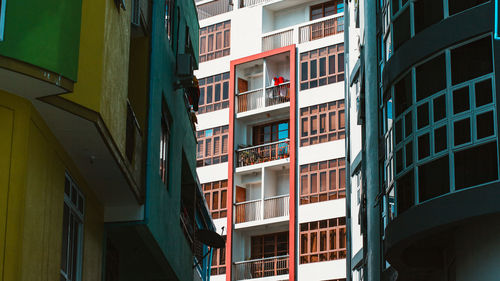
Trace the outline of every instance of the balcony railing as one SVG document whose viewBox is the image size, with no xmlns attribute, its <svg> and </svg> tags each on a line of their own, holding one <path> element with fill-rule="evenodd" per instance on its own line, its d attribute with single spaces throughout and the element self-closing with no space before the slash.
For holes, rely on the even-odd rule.
<svg viewBox="0 0 500 281">
<path fill-rule="evenodd" d="M 274 31 L 263 35 L 262 40 L 262 51 L 266 51 L 290 45 L 296 43 L 303 43 L 323 38 L 329 36 L 341 33 L 344 31 L 344 17 L 342 12 L 334 15 L 312 21 L 305 24 L 301 24 Z"/>
<path fill-rule="evenodd" d="M 271 1 L 272 0 L 240 0 L 240 8 L 242 8 L 257 5 L 261 3 L 263 3 Z"/>
<path fill-rule="evenodd" d="M 288 139 L 275 142 L 246 148 L 239 149 L 237 152 L 237 160 L 238 158 L 237 166 L 241 167 L 261 163 L 282 159 L 289 157 L 289 146 L 290 140 Z"/>
<path fill-rule="evenodd" d="M 288 254 L 283 256 L 273 257 L 239 262 L 235 262 L 233 266 L 234 271 L 234 275 L 236 280 L 240 280 L 258 278 L 273 276 L 283 275 L 288 274 L 288 262 L 289 258 Z"/>
<path fill-rule="evenodd" d="M 214 16 L 228 12 L 232 11 L 233 9 L 233 1 L 231 0 L 216 0 L 208 2 L 197 5 L 198 19 L 201 20 Z"/>
<path fill-rule="evenodd" d="M 289 215 L 289 195 L 287 194 L 264 199 L 265 200 L 260 199 L 243 202 L 235 204 L 236 223 L 241 223 L 253 221 L 256 221 L 278 217 L 287 216 Z"/>
<path fill-rule="evenodd" d="M 289 29 L 289 30 L 282 31 L 277 33 L 266 36 L 263 37 L 262 42 L 262 51 L 266 51 L 286 46 L 292 45 L 294 41 L 293 38 L 293 29 Z"/>
<path fill-rule="evenodd" d="M 319 39 L 340 33 L 344 32 L 344 17 L 342 16 L 340 17 L 332 18 L 313 23 L 299 28 L 299 43 L 302 43 Z"/>
<path fill-rule="evenodd" d="M 242 93 L 237 96 L 238 113 L 244 112 L 264 107 L 264 102 L 263 89 L 256 89 L 258 90 L 253 90 Z"/>
<path fill-rule="evenodd" d="M 287 102 L 291 101 L 290 100 L 290 82 L 288 82 L 275 86 L 273 86 L 266 88 L 266 91 L 265 106 L 271 106 Z"/>
</svg>

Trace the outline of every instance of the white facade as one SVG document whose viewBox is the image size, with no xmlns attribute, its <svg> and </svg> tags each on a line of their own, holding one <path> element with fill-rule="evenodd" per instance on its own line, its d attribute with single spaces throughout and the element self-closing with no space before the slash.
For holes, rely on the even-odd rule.
<svg viewBox="0 0 500 281">
<path fill-rule="evenodd" d="M 290 219 L 296 220 L 296 255 L 295 280 L 313 281 L 336 280 L 346 280 L 346 258 L 300 264 L 300 224 L 346 217 L 345 198 L 300 205 L 300 166 L 308 164 L 346 158 L 344 137 L 334 140 L 300 147 L 301 125 L 300 113 L 301 109 L 344 100 L 344 82 L 340 81 L 305 90 L 300 90 L 300 58 L 301 54 L 323 48 L 343 44 L 344 34 L 335 27 L 335 33 L 313 40 L 308 26 L 312 24 L 321 25 L 328 21 L 342 23 L 343 11 L 310 21 L 311 6 L 324 3 L 334 3 L 323 0 L 312 1 L 308 0 L 233 0 L 233 10 L 200 20 L 200 29 L 230 20 L 230 54 L 216 59 L 201 62 L 195 74 L 199 80 L 230 71 L 230 62 L 235 60 L 278 48 L 294 44 L 296 54 L 295 77 L 290 77 L 289 57 L 267 58 L 237 67 L 235 74 L 234 88 L 238 91 L 238 78 L 244 78 L 248 83 L 248 91 L 263 88 L 262 100 L 266 98 L 266 90 L 273 83 L 272 77 L 282 76 L 287 80 L 296 79 L 296 130 L 289 130 L 290 135 L 295 134 L 297 138 L 295 177 L 296 181 L 295 202 L 288 201 L 290 182 L 290 157 L 267 162 L 234 168 L 234 185 L 227 188 L 233 188 L 233 202 L 237 201 L 236 188 L 243 188 L 246 202 L 255 202 L 255 206 L 261 210 L 248 209 L 238 215 L 239 202 L 233 205 L 232 259 L 231 263 L 234 269 L 235 264 L 251 260 L 252 237 L 260 235 L 290 231 L 287 226 Z M 234 134 L 235 150 L 239 144 L 251 144 L 254 137 L 252 127 L 259 124 L 282 120 L 288 118 L 290 109 L 290 101 L 240 112 L 235 110 Z M 198 114 L 198 131 L 205 130 L 230 124 L 229 108 Z M 228 179 L 230 170 L 226 162 L 197 168 L 201 184 Z M 289 280 L 293 277 L 285 273 L 274 276 L 247 278 L 238 276 L 233 268 L 233 280 L 260 280 L 264 281 Z M 278 200 L 284 204 L 286 211 L 268 219 L 267 200 Z M 227 234 L 227 218 L 214 219 L 219 234 L 225 226 L 224 234 Z M 296 217 L 290 217 L 287 210 L 291 205 L 296 211 Z M 221 275 L 212 275 L 212 280 L 227 280 Z M 197 2 L 198 7 L 209 3 L 221 0 Z M 249 210 L 255 213 L 257 217 L 252 217 L 248 222 Z M 240 7 L 242 3 L 250 3 L 249 7 Z M 236 95 L 230 91 L 228 95 Z"/>
</svg>

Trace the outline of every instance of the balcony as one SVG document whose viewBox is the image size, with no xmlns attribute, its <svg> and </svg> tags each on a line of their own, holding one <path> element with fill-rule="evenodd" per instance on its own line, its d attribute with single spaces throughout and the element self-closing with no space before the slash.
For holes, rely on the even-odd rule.
<svg viewBox="0 0 500 281">
<path fill-rule="evenodd" d="M 243 202 L 235 204 L 236 223 L 241 223 L 255 221 L 261 221 L 265 219 L 288 216 L 289 214 L 289 194 L 271 197 L 264 199 L 260 199 Z"/>
<path fill-rule="evenodd" d="M 282 159 L 289 158 L 289 150 L 290 140 L 288 139 L 279 141 L 245 148 L 238 149 L 237 154 L 237 167 L 240 167 L 262 163 Z"/>
<path fill-rule="evenodd" d="M 253 90 L 242 93 L 237 95 L 237 113 L 245 112 L 264 108 L 288 102 L 290 101 L 290 84 L 291 83 L 287 82 L 279 85 L 267 87 L 265 90 L 261 89 Z"/>
<path fill-rule="evenodd" d="M 300 44 L 338 34 L 343 33 L 344 29 L 344 17 L 342 12 L 334 15 L 311 21 L 305 24 L 301 24 L 267 33 L 262 36 L 262 51 L 266 51 L 290 45 L 296 43 Z"/>
<path fill-rule="evenodd" d="M 198 18 L 199 20 L 203 20 L 210 17 L 229 12 L 233 10 L 233 1 L 231 0 L 210 0 L 208 1 L 197 1 L 197 6 Z"/>
<path fill-rule="evenodd" d="M 289 262 L 289 255 L 282 255 L 284 256 L 271 257 L 238 262 L 234 262 L 233 268 L 234 276 L 236 280 L 241 280 L 259 278 L 282 275 L 288 274 Z"/>
</svg>

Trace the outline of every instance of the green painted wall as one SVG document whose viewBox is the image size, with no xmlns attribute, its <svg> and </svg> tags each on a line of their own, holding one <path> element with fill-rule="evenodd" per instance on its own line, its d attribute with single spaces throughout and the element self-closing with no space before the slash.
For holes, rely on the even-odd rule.
<svg viewBox="0 0 500 281">
<path fill-rule="evenodd" d="M 4 35 L 4 41 L 0 42 L 0 55 L 16 59 L 57 73 L 76 82 L 77 77 L 81 14 L 82 0 L 61 1 L 57 0 L 6 0 L 6 15 Z"/>
<path fill-rule="evenodd" d="M 187 241 L 184 237 L 179 221 L 181 190 L 181 166 L 182 152 L 186 155 L 187 161 L 193 175 L 196 175 L 196 139 L 185 104 L 182 90 L 174 91 L 173 86 L 176 80 L 175 71 L 175 52 L 183 53 L 186 36 L 186 24 L 189 28 L 190 34 L 195 56 L 198 57 L 198 24 L 195 6 L 193 0 L 176 1 L 174 33 L 174 41 L 179 40 L 179 51 L 176 44 L 172 46 L 166 37 L 164 21 L 165 1 L 154 1 L 153 7 L 152 48 L 149 120 L 148 142 L 147 191 L 147 205 L 148 226 L 150 230 L 175 273 L 175 280 L 192 280 L 193 272 L 192 265 L 193 257 Z M 170 148 L 169 153 L 169 174 L 168 189 L 159 176 L 159 157 L 162 96 L 165 100 L 172 118 Z M 180 13 L 180 20 L 177 14 L 177 8 Z"/>
</svg>

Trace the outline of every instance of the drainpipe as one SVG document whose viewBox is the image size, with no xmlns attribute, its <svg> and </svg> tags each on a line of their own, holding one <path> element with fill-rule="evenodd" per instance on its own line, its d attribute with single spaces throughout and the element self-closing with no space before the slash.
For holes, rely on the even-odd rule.
<svg viewBox="0 0 500 281">
<path fill-rule="evenodd" d="M 366 180 L 367 210 L 367 233 L 366 258 L 367 267 L 365 280 L 374 281 L 381 281 L 381 263 L 380 208 L 376 199 L 379 192 L 378 145 L 378 91 L 377 60 L 376 19 L 376 1 L 370 0 L 364 0 L 363 14 L 364 18 L 364 27 L 365 83 L 365 112 L 366 116 L 365 127 L 366 136 L 363 148 L 365 152 L 363 159 L 365 161 L 366 169 L 365 176 Z"/>
<path fill-rule="evenodd" d="M 348 5 L 348 1 L 344 0 L 344 33 L 345 67 L 347 75 L 346 74 L 344 82 L 346 113 L 346 120 L 348 120 L 346 126 L 346 143 L 345 141 L 346 165 L 346 245 L 347 249 L 346 258 L 346 281 L 352 281 L 351 260 L 352 255 L 351 226 L 351 191 L 350 152 L 350 102 L 350 88 L 349 83 L 350 79 L 349 48 L 349 44 L 350 10 Z"/>
</svg>

